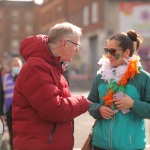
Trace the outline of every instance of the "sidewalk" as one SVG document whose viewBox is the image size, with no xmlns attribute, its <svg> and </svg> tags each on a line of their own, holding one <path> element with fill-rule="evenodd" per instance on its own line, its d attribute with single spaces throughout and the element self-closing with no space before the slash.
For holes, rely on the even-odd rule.
<svg viewBox="0 0 150 150">
<path fill-rule="evenodd" d="M 87 112 L 86 113 L 76 118 L 75 119 L 75 132 L 74 137 L 75 135 L 75 140 L 74 149 L 72 150 L 80 150 L 82 145 L 83 145 L 83 143 L 87 137 L 90 130 L 93 124 L 94 120 L 92 117 L 91 118 Z M 147 138 L 147 142 L 146 142 L 147 144 L 145 150 L 150 150 L 150 121 L 149 119 L 145 119 L 146 133 Z M 89 91 L 83 91 L 79 90 L 81 91 L 72 90 L 72 95 L 82 95 L 86 97 L 88 96 Z"/>
<path fill-rule="evenodd" d="M 2 137 L 2 139 L 0 139 L 0 150 L 10 150 L 9 141 L 8 129 L 6 125 L 4 128 L 4 133 Z"/>
<path fill-rule="evenodd" d="M 74 148 L 73 150 L 80 150 L 86 138 L 87 137 L 90 130 L 94 122 L 94 120 L 88 113 L 87 111 L 86 113 L 83 113 L 85 114 L 78 116 L 80 117 L 75 118 L 75 131 L 74 135 L 75 139 Z M 10 150 L 8 142 L 9 138 L 9 136 L 7 130 L 8 130 L 6 126 L 5 129 L 5 131 L 3 136 L 1 140 L 0 141 L 0 150 Z M 146 149 L 144 150 L 150 150 L 150 120 L 145 120 L 146 129 L 147 141 Z M 89 91 L 83 90 L 78 91 L 76 90 L 71 90 L 72 95 L 76 96 L 78 95 L 82 95 L 86 97 L 88 96 Z"/>
</svg>

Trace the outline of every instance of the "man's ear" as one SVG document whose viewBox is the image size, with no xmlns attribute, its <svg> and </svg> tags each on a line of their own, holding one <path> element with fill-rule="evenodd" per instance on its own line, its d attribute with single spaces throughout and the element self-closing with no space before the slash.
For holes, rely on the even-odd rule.
<svg viewBox="0 0 150 150">
<path fill-rule="evenodd" d="M 62 50 L 63 49 L 67 48 L 66 47 L 66 40 L 62 40 L 61 43 Z"/>
</svg>

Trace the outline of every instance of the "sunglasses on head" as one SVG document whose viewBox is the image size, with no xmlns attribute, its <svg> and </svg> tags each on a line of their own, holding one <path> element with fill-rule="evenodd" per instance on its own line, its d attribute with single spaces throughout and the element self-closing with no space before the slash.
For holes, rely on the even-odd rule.
<svg viewBox="0 0 150 150">
<path fill-rule="evenodd" d="M 109 49 L 105 47 L 104 50 L 105 54 L 109 53 L 108 52 L 113 56 L 117 55 L 116 54 L 116 51 L 119 50 L 123 50 L 121 48 L 115 49 L 116 48 L 111 48 Z"/>
</svg>

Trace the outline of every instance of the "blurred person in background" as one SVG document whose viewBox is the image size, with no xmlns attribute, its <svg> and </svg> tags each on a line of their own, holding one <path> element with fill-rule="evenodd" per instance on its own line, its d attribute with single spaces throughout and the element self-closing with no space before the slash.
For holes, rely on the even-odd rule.
<svg viewBox="0 0 150 150">
<path fill-rule="evenodd" d="M 4 75 L 3 72 L 3 67 L 1 63 L 0 64 L 0 116 L 4 122 L 3 112 L 3 108 L 4 98 L 4 94 L 2 80 L 2 76 Z"/>
<path fill-rule="evenodd" d="M 8 71 L 6 67 L 4 65 L 1 69 L 1 74 L 2 78 L 7 72 L 8 74 Z"/>
<path fill-rule="evenodd" d="M 48 36 L 46 35 L 38 35 L 27 37 L 23 40 L 20 46 L 20 53 L 26 62 L 23 66 L 15 86 L 13 106 L 13 133 L 14 148 L 17 150 L 72 150 L 74 143 L 74 118 L 84 113 L 88 110 L 89 104 L 90 103 L 85 97 L 81 96 L 72 96 L 70 92 L 68 80 L 64 72 L 66 68 L 63 64 L 65 62 L 70 62 L 75 54 L 79 51 L 80 41 L 80 36 L 82 35 L 81 28 L 67 22 L 62 22 L 64 23 L 57 24 L 50 28 Z"/>
<path fill-rule="evenodd" d="M 92 87 L 88 97 L 94 104 L 90 105 L 89 112 L 91 116 L 98 120 L 93 130 L 92 137 L 92 143 L 94 146 L 94 150 L 106 150 L 110 149 L 119 150 L 144 150 L 146 143 L 146 137 L 144 119 L 150 118 L 150 74 L 144 70 L 141 65 L 139 56 L 135 55 L 141 46 L 144 39 L 134 31 L 130 29 L 127 33 L 121 32 L 117 33 L 110 37 L 107 41 L 107 45 L 104 49 L 105 56 L 99 60 L 99 65 L 101 66 L 95 79 Z"/>
<path fill-rule="evenodd" d="M 3 75 L 2 79 L 4 95 L 4 101 L 0 101 L 0 105 L 1 115 L 6 115 L 6 123 L 8 128 L 10 139 L 10 146 L 11 150 L 13 150 L 12 127 L 12 109 L 13 95 L 15 83 L 18 75 L 21 69 L 22 65 L 22 60 L 18 57 L 13 57 L 10 63 L 10 72 L 7 73 Z"/>
<path fill-rule="evenodd" d="M 2 79 L 2 75 L 3 73 L 2 72 L 3 68 L 1 63 L 0 62 L 0 130 L 2 130 L 2 132 L 0 132 L 0 149 L 4 148 L 3 147 L 3 143 L 1 138 L 3 135 L 4 129 L 1 125 L 5 125 L 3 114 L 3 110 L 4 96 L 3 88 Z"/>
</svg>

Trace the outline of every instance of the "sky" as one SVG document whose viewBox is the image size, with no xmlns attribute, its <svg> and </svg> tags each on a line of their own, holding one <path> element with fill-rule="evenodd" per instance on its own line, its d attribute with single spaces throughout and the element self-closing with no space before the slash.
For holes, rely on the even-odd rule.
<svg viewBox="0 0 150 150">
<path fill-rule="evenodd" d="M 7 0 L 10 1 L 34 1 L 36 4 L 41 5 L 43 2 L 43 0 Z"/>
</svg>

